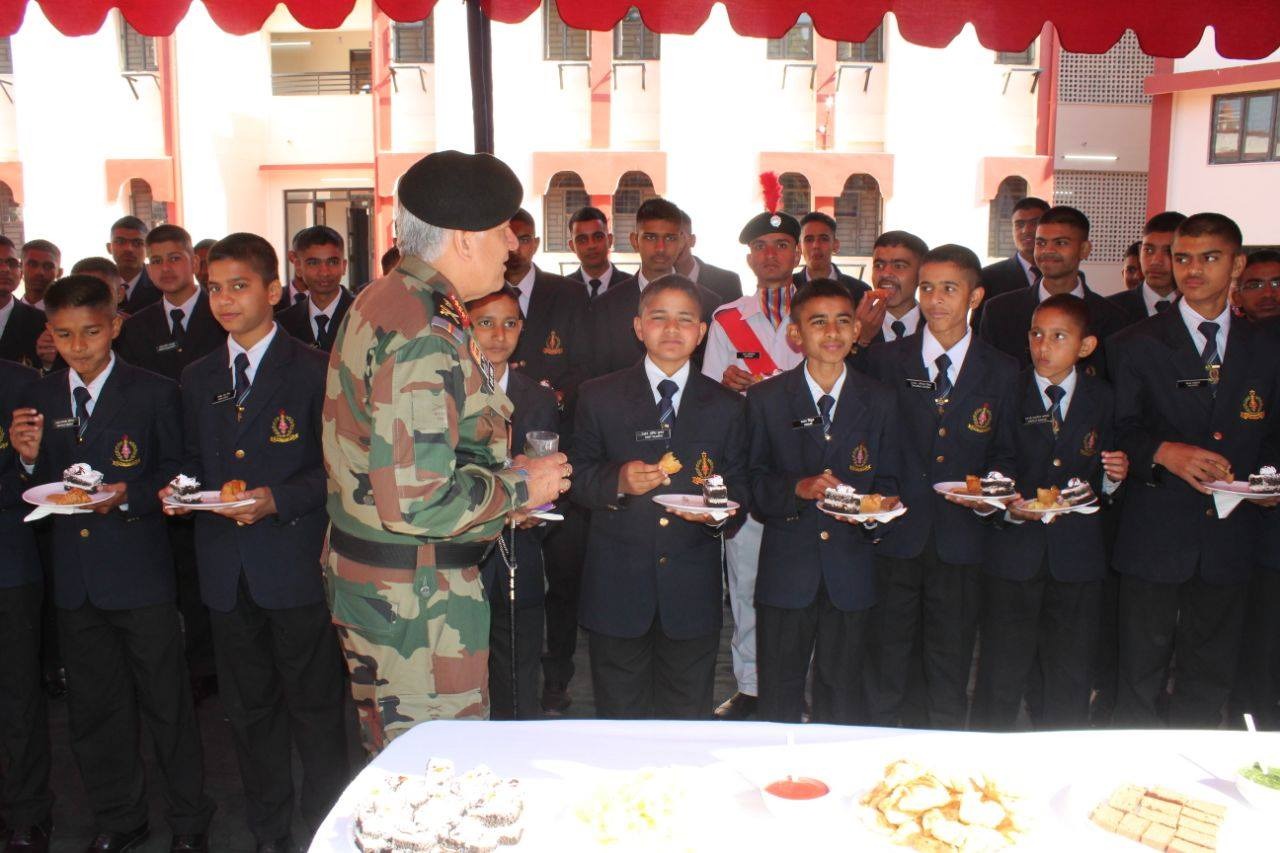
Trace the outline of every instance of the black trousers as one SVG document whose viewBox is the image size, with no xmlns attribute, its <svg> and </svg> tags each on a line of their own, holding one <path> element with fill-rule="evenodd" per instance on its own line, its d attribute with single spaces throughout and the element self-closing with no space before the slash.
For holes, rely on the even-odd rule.
<svg viewBox="0 0 1280 853">
<path fill-rule="evenodd" d="M 1120 582 L 1119 615 L 1120 656 L 1118 694 L 1114 717 L 1116 724 L 1136 728 L 1161 726 L 1156 709 L 1156 697 L 1163 691 L 1171 655 L 1177 658 L 1176 682 L 1169 706 L 1168 724 L 1177 728 L 1217 728 L 1232 685 L 1237 663 L 1248 584 L 1212 585 L 1197 576 L 1183 583 L 1155 583 L 1124 574 Z"/>
<path fill-rule="evenodd" d="M 312 831 L 321 823 L 351 777 L 346 751 L 345 678 L 337 638 L 327 606 L 323 602 L 285 609 L 264 609 L 254 602 L 242 574 L 235 607 L 229 612 L 210 611 L 221 703 L 231 723 L 246 797 L 248 826 L 260 843 L 289 836 L 294 804 L 290 742 L 296 745 L 302 768 L 301 817 Z"/>
<path fill-rule="evenodd" d="M 170 544 L 174 559 L 178 609 L 182 617 L 185 656 L 191 678 L 204 678 L 215 674 L 215 666 L 212 631 L 209 612 L 201 597 L 195 553 L 194 524 L 190 517 L 166 517 Z"/>
<path fill-rule="evenodd" d="M 1095 657 L 1093 683 L 1094 694 L 1090 716 L 1096 726 L 1109 723 L 1114 710 L 1118 686 L 1119 622 L 1118 618 L 1120 574 L 1109 568 L 1102 583 L 1098 641 Z"/>
<path fill-rule="evenodd" d="M 1280 615 L 1280 570 L 1259 569 L 1250 584 L 1235 687 L 1232 692 L 1230 724 L 1234 727 L 1241 727 L 1241 715 L 1247 712 L 1252 714 L 1258 727 L 1274 731 L 1280 729 Z"/>
<path fill-rule="evenodd" d="M 171 603 L 126 610 L 102 610 L 87 602 L 76 610 L 58 609 L 61 648 L 68 675 L 68 701 L 70 740 L 99 832 L 126 832 L 146 822 L 148 815 L 140 737 L 140 720 L 145 720 L 164 783 L 169 822 L 175 834 L 205 833 L 215 806 L 203 791 L 203 752 L 193 707 L 177 609 Z"/>
<path fill-rule="evenodd" d="M 1037 729 L 1082 728 L 1088 724 L 1093 661 L 1097 643 L 1102 581 L 1072 583 L 1055 580 L 1043 564 L 1033 579 L 1018 582 L 984 574 L 982 584 L 981 648 L 973 713 L 974 726 L 993 731 L 1013 730 L 1029 682 L 1038 690 Z M 1031 679 L 1033 668 L 1038 670 L 1037 678 Z"/>
<path fill-rule="evenodd" d="M 47 518 L 33 523 L 39 555 L 43 570 L 43 589 L 41 645 L 40 649 L 42 666 L 44 673 L 52 673 L 62 666 L 61 652 L 59 647 L 57 609 L 54 605 L 54 596 L 52 550 L 52 518 Z"/>
<path fill-rule="evenodd" d="M 549 685 L 567 687 L 574 674 L 573 658 L 577 647 L 578 625 L 578 603 L 590 513 L 575 505 L 566 503 L 562 510 L 565 520 L 552 526 L 543 542 L 543 549 L 547 587 L 545 599 L 546 649 L 542 657 L 543 679 Z"/>
<path fill-rule="evenodd" d="M 587 634 L 597 716 L 604 719 L 710 719 L 712 715 L 715 660 L 719 645 L 719 631 L 691 639 L 673 639 L 666 635 L 657 616 L 647 633 L 637 638 L 618 638 L 592 631 Z"/>
<path fill-rule="evenodd" d="M 0 590 L 0 686 L 0 802 L 5 820 L 11 827 L 22 827 L 41 822 L 50 816 L 53 799 L 49 786 L 50 766 L 50 745 L 46 699 L 42 687 L 41 651 L 43 583 L 39 582 Z"/>
<path fill-rule="evenodd" d="M 872 725 L 894 726 L 902 722 L 904 700 L 908 695 L 913 646 L 918 647 L 927 721 L 931 728 L 963 729 L 966 723 L 968 702 L 967 693 L 980 605 L 979 570 L 977 566 L 948 564 L 938 558 L 932 535 L 919 556 L 912 559 L 877 557 L 879 601 L 872 610 L 866 679 L 867 711 Z"/>
<path fill-rule="evenodd" d="M 869 610 L 844 612 L 832 603 L 824 584 L 820 582 L 815 599 L 804 608 L 790 609 L 756 604 L 757 661 L 759 682 L 758 716 L 761 720 L 777 722 L 801 722 L 806 682 L 812 658 L 813 672 L 812 720 L 820 723 L 857 724 L 865 721 L 865 708 L 862 697 L 866 631 L 869 620 Z"/>
<path fill-rule="evenodd" d="M 511 622 L 509 601 L 504 597 L 491 600 L 489 668 L 490 717 L 496 720 L 539 719 L 541 715 L 539 696 L 540 657 L 545 619 L 544 607 L 539 606 L 518 608 L 516 612 L 516 636 L 515 655 L 517 686 L 518 714 L 513 707 Z"/>
</svg>

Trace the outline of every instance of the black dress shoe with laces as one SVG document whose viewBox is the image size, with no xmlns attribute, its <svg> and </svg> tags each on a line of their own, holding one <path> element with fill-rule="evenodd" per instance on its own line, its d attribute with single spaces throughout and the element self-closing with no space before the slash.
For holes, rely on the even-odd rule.
<svg viewBox="0 0 1280 853">
<path fill-rule="evenodd" d="M 97 835 L 86 849 L 86 853 L 122 853 L 140 848 L 149 836 L 149 825 L 145 823 L 133 830 L 126 832 L 104 832 Z"/>
<path fill-rule="evenodd" d="M 18 827 L 13 833 L 4 849 L 6 853 L 47 853 L 49 848 L 52 829 L 52 822 L 50 817 L 40 822 L 32 825 Z"/>
<path fill-rule="evenodd" d="M 729 699 L 716 708 L 714 713 L 716 718 L 720 720 L 735 721 L 747 720 L 756 714 L 758 700 L 756 696 L 737 692 Z"/>
<path fill-rule="evenodd" d="M 208 853 L 208 841 L 206 833 L 193 833 L 189 834 L 175 834 L 172 839 L 170 849 L 171 853 Z"/>
</svg>

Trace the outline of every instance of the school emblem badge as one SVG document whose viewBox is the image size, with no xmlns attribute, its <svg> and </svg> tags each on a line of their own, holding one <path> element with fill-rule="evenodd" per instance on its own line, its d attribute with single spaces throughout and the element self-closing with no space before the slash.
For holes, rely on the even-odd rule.
<svg viewBox="0 0 1280 853">
<path fill-rule="evenodd" d="M 137 466 L 140 461 L 137 444 L 129 438 L 126 433 L 114 446 L 111 464 L 115 467 L 128 468 Z"/>
<path fill-rule="evenodd" d="M 989 403 L 984 403 L 972 413 L 968 429 L 974 432 L 984 434 L 990 432 L 992 425 L 992 412 Z"/>
<path fill-rule="evenodd" d="M 871 470 L 870 456 L 868 448 L 865 442 L 857 445 L 853 450 L 851 454 L 851 462 L 848 470 L 857 473 L 864 473 Z"/>
<path fill-rule="evenodd" d="M 542 351 L 544 355 L 553 356 L 563 355 L 564 351 L 561 340 L 554 328 L 549 334 L 547 338 Z"/>
<path fill-rule="evenodd" d="M 296 430 L 295 420 L 287 414 L 282 408 L 271 422 L 269 442 L 278 444 L 289 443 L 298 439 L 299 435 Z"/>
<path fill-rule="evenodd" d="M 1254 389 L 1251 389 L 1243 402 L 1240 416 L 1242 419 L 1251 421 L 1264 419 L 1265 415 L 1265 409 L 1263 400 Z"/>
<path fill-rule="evenodd" d="M 693 468 L 694 476 L 690 479 L 694 485 L 702 485 L 706 479 L 714 475 L 715 472 L 714 463 L 709 457 L 707 451 L 702 451 Z"/>
<path fill-rule="evenodd" d="M 1098 450 L 1098 443 L 1099 435 L 1097 429 L 1088 432 L 1084 437 L 1080 450 L 1080 454 L 1084 456 L 1092 456 L 1096 454 Z"/>
<path fill-rule="evenodd" d="M 1207 375 L 1210 383 L 1216 385 L 1220 379 L 1221 364 L 1208 364 L 1206 368 Z"/>
</svg>

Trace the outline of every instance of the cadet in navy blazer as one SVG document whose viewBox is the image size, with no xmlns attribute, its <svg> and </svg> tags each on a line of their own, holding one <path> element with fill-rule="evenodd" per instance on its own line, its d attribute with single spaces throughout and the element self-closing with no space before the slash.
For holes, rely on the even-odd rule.
<svg viewBox="0 0 1280 853">
<path fill-rule="evenodd" d="M 211 313 L 207 294 L 200 292 L 190 318 L 186 318 L 185 335 L 181 344 L 176 344 L 171 332 L 167 305 L 163 299 L 153 302 L 126 320 L 116 344 L 116 350 L 123 360 L 133 365 L 178 381 L 187 365 L 214 351 L 223 344 L 227 335 Z"/>
<path fill-rule="evenodd" d="M 138 281 L 134 284 L 126 299 L 120 306 L 120 311 L 132 317 L 143 309 L 161 300 L 162 294 L 151 279 L 144 263 L 139 274 Z"/>
<path fill-rule="evenodd" d="M 331 351 L 338 330 L 354 298 L 348 290 L 340 287 L 337 296 L 337 304 L 332 313 L 323 340 L 317 341 L 315 334 L 315 325 L 310 312 L 310 296 L 277 313 L 276 319 L 280 327 L 295 338 L 326 353 Z"/>
<path fill-rule="evenodd" d="M 0 338 L 0 358 L 38 369 L 42 366 L 37 347 L 37 341 L 46 328 L 46 321 L 44 312 L 11 295 L 12 310 Z"/>
<path fill-rule="evenodd" d="M 993 730 L 1013 729 L 1031 670 L 1037 664 L 1043 670 L 1037 725 L 1049 728 L 1081 727 L 1088 723 L 1092 665 L 1099 625 L 1102 581 L 1108 566 L 1101 514 L 1072 513 L 1056 517 L 1048 526 L 1037 520 L 1006 523 L 989 537 L 983 581 L 982 651 L 973 713 L 975 724 Z M 999 423 L 1001 451 L 1013 450 L 1012 457 L 996 461 L 997 468 L 1013 477 L 1023 498 L 1034 499 L 1038 488 L 1065 487 L 1073 477 L 1088 482 L 1101 503 L 1112 498 L 1104 492 L 1103 452 L 1114 448 L 1114 398 L 1110 385 L 1077 369 L 1064 421 L 1055 437 L 1046 402 L 1031 370 L 1022 373 L 1019 406 Z"/>
<path fill-rule="evenodd" d="M 590 303 L 590 350 L 593 362 L 592 375 L 599 376 L 632 366 L 640 362 L 645 353 L 643 345 L 636 338 L 632 330 L 632 322 L 636 315 L 641 292 L 637 273 L 620 281 L 615 279 L 604 293 Z M 696 285 L 702 306 L 702 321 L 709 323 L 712 315 L 721 302 L 720 297 L 700 285 Z M 701 363 L 705 339 L 694 352 L 693 363 L 699 367 Z"/>
<path fill-rule="evenodd" d="M 0 360 L 0 551 L 5 555 L 0 561 L 0 647 L 5 651 L 0 667 L 0 692 L 7 698 L 0 705 L 0 741 L 8 758 L 0 788 L 0 805 L 18 833 L 40 825 L 47 839 L 53 798 L 49 789 L 50 753 L 46 697 L 41 687 L 42 571 L 34 534 L 23 518 L 31 508 L 20 499 L 26 484 L 8 435 L 15 409 L 30 406 L 38 375 L 33 369 Z"/>
</svg>

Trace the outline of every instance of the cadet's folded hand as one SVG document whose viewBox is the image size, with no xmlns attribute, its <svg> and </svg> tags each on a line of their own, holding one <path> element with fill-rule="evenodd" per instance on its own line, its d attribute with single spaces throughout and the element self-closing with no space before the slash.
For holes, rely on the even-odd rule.
<svg viewBox="0 0 1280 853">
<path fill-rule="evenodd" d="M 1157 449 L 1152 460 L 1185 481 L 1200 493 L 1209 494 L 1202 484 L 1219 480 L 1230 482 L 1234 480 L 1229 460 L 1215 452 L 1189 444 L 1173 442 L 1163 442 Z"/>
<path fill-rule="evenodd" d="M 193 511 L 186 507 L 175 506 L 164 504 L 163 509 L 164 514 L 176 516 L 189 514 Z M 157 496 L 163 504 L 164 500 L 173 494 L 173 489 L 167 485 L 157 493 Z"/>
<path fill-rule="evenodd" d="M 619 471 L 618 487 L 617 491 L 622 494 L 633 495 L 642 495 L 667 482 L 667 476 L 658 464 L 650 464 L 640 460 L 634 460 L 624 464 Z"/>
<path fill-rule="evenodd" d="M 841 485 L 841 481 L 828 470 L 820 474 L 797 481 L 795 489 L 796 496 L 803 500 L 821 500 L 825 495 L 826 490 Z"/>
<path fill-rule="evenodd" d="M 1129 462 L 1127 456 L 1123 451 L 1103 451 L 1101 455 L 1103 465 L 1107 478 L 1114 482 L 1121 482 L 1128 476 Z"/>
<path fill-rule="evenodd" d="M 231 498 L 235 501 L 252 500 L 253 504 L 237 507 L 216 509 L 212 511 L 235 521 L 241 525 L 251 525 L 268 516 L 276 514 L 277 510 L 270 487 L 261 487 L 236 493 Z"/>
<path fill-rule="evenodd" d="M 127 501 L 127 487 L 125 483 L 104 484 L 99 486 L 99 492 L 106 493 L 114 493 L 112 498 L 92 506 L 93 511 L 100 514 L 106 514 L 115 509 Z"/>
</svg>

